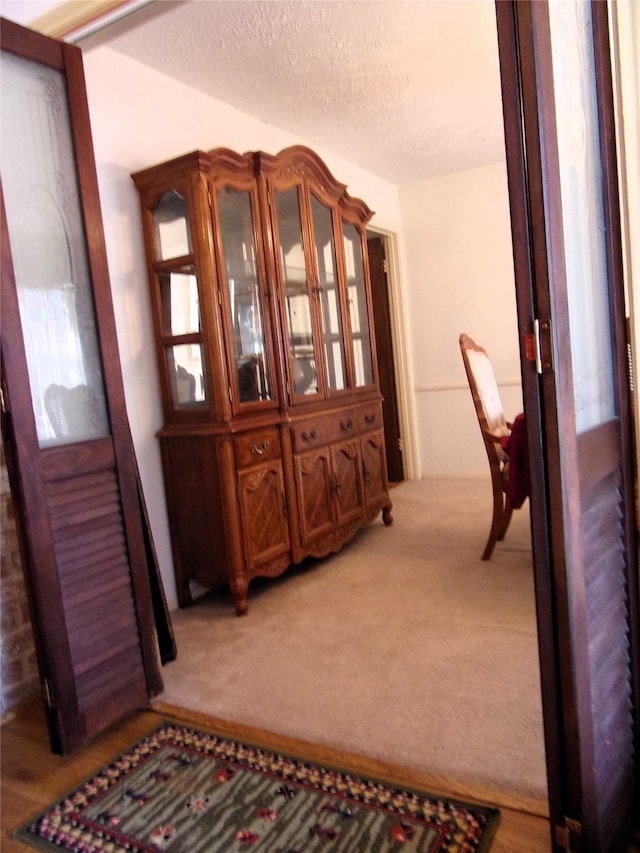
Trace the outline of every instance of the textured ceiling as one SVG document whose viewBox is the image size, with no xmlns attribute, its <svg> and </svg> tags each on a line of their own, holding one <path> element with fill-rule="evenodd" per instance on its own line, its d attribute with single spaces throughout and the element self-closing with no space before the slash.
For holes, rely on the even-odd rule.
<svg viewBox="0 0 640 853">
<path fill-rule="evenodd" d="M 498 161 L 504 154 L 494 0 L 217 0 L 164 0 L 147 4 L 99 33 L 77 42 L 86 50 L 100 43 L 297 136 L 308 144 L 325 148 L 356 163 L 397 185 Z"/>
</svg>

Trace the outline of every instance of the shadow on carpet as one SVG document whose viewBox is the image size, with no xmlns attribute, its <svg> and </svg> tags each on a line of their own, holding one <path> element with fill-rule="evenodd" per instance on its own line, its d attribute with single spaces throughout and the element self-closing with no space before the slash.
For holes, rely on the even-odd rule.
<svg viewBox="0 0 640 853">
<path fill-rule="evenodd" d="M 16 839 L 44 851 L 72 850 L 80 853 L 178 851 L 182 853 L 223 853 L 246 850 L 274 853 L 357 853 L 387 853 L 410 850 L 425 853 L 487 853 L 499 822 L 499 810 L 436 797 L 422 791 L 397 788 L 376 780 L 291 757 L 229 739 L 198 728 L 165 722 L 15 833 Z"/>
</svg>

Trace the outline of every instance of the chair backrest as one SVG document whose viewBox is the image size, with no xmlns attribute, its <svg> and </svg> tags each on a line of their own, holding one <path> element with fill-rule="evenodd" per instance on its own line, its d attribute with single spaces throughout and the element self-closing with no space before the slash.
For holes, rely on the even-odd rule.
<svg viewBox="0 0 640 853">
<path fill-rule="evenodd" d="M 508 435 L 510 431 L 506 419 L 497 383 L 491 362 L 485 350 L 479 346 L 467 335 L 463 333 L 459 339 L 461 352 L 478 419 L 484 437 L 486 432 L 495 435 Z"/>
</svg>

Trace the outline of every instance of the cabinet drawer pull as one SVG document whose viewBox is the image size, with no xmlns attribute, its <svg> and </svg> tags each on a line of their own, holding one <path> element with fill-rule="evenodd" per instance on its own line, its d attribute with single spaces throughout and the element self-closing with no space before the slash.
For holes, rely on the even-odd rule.
<svg viewBox="0 0 640 853">
<path fill-rule="evenodd" d="M 353 423 L 351 419 L 350 419 L 345 422 L 343 421 L 340 422 L 340 427 L 341 431 L 346 432 L 350 431 L 353 427 Z"/>
<path fill-rule="evenodd" d="M 365 421 L 367 424 L 371 424 L 375 423 L 377 417 L 373 414 L 366 414 L 365 417 Z"/>
<path fill-rule="evenodd" d="M 308 432 L 304 430 L 301 434 L 302 440 L 307 443 L 310 441 L 314 441 L 317 437 L 317 433 L 315 427 Z"/>
<path fill-rule="evenodd" d="M 266 439 L 262 442 L 262 446 L 260 448 L 256 443 L 252 443 L 250 449 L 252 454 L 257 455 L 263 455 L 268 449 L 270 445 L 270 440 Z"/>
</svg>

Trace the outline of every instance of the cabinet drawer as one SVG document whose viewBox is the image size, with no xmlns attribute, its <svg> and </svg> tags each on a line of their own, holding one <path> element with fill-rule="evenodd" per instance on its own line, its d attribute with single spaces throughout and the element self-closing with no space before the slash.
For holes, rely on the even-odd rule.
<svg viewBox="0 0 640 853">
<path fill-rule="evenodd" d="M 331 443 L 342 440 L 347 440 L 356 436 L 359 432 L 358 413 L 355 409 L 353 410 L 346 410 L 333 416 L 327 420 L 327 441 Z"/>
<path fill-rule="evenodd" d="M 294 452 L 298 453 L 313 449 L 326 443 L 326 426 L 325 421 L 321 415 L 316 418 L 299 422 L 292 426 L 292 435 Z"/>
<path fill-rule="evenodd" d="M 382 408 L 380 404 L 376 403 L 369 406 L 364 406 L 358 411 L 359 429 L 361 433 L 379 430 L 383 425 L 383 421 Z"/>
<path fill-rule="evenodd" d="M 234 438 L 236 461 L 239 468 L 243 468 L 276 458 L 280 458 L 280 437 L 277 429 L 266 429 L 253 431 Z"/>
</svg>

